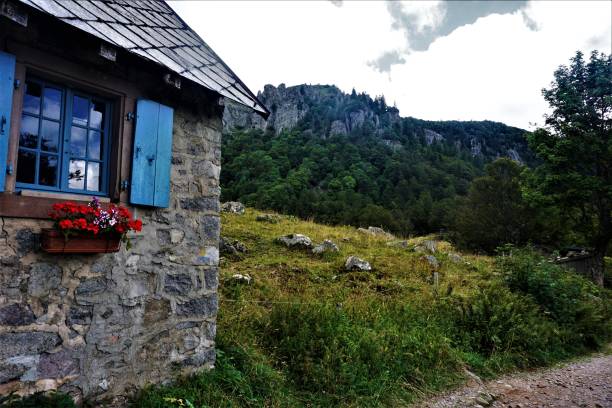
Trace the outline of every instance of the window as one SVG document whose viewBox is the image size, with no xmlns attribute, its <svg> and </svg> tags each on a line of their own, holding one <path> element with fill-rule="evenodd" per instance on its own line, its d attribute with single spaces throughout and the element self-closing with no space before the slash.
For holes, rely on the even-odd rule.
<svg viewBox="0 0 612 408">
<path fill-rule="evenodd" d="M 34 189 L 98 195 L 108 194 L 110 116 L 111 106 L 109 102 L 95 96 L 35 79 L 27 79 L 25 86 L 17 160 L 16 188 L 21 189 Z"/>
</svg>

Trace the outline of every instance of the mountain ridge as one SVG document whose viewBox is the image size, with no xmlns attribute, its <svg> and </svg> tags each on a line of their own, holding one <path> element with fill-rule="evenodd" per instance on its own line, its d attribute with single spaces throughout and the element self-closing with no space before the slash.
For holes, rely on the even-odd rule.
<svg viewBox="0 0 612 408">
<path fill-rule="evenodd" d="M 231 102 L 226 103 L 223 120 L 224 132 L 229 132 L 234 129 L 251 129 L 272 130 L 277 134 L 294 129 L 305 131 L 324 138 L 334 135 L 345 135 L 364 130 L 378 136 L 384 144 L 398 148 L 407 141 L 405 136 L 410 136 L 427 145 L 435 143 L 446 143 L 454 145 L 458 150 L 466 150 L 474 157 L 480 157 L 487 162 L 498 157 L 508 157 L 518 162 L 530 164 L 534 160 L 523 137 L 525 130 L 494 121 L 462 121 L 454 120 L 434 121 L 418 119 L 410 116 L 401 117 L 397 108 L 386 104 L 384 97 L 371 97 L 365 93 L 345 93 L 333 85 L 309 85 L 303 84 L 288 87 L 281 83 L 278 87 L 268 84 L 258 94 L 258 98 L 270 109 L 271 114 L 267 121 L 247 108 Z M 496 140 L 488 133 L 482 131 L 483 126 L 496 133 Z"/>
</svg>

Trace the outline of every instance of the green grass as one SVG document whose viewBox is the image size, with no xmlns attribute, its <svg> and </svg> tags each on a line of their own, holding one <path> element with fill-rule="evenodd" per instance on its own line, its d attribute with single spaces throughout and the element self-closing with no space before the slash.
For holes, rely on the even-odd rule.
<svg viewBox="0 0 612 408">
<path fill-rule="evenodd" d="M 195 407 L 255 407 L 342 406 L 353 407 L 404 406 L 433 393 L 459 384 L 465 380 L 464 368 L 489 378 L 511 370 L 545 365 L 597 349 L 610 340 L 610 292 L 545 262 L 530 250 L 515 250 L 512 257 L 497 258 L 461 254 L 462 260 L 453 262 L 449 254 L 458 253 L 448 242 L 439 242 L 436 256 L 441 262 L 438 287 L 433 286 L 433 270 L 421 254 L 410 249 L 388 245 L 388 240 L 363 234 L 351 227 L 332 227 L 284 216 L 275 224 L 255 221 L 260 212 L 248 209 L 245 215 L 222 214 L 222 235 L 245 243 L 250 250 L 242 256 L 222 260 L 220 276 L 220 308 L 217 333 L 218 358 L 215 370 L 180 379 L 172 386 L 147 388 L 134 401 L 135 408 L 181 406 L 167 398 L 184 398 Z M 276 237 L 291 233 L 306 234 L 316 243 L 329 238 L 339 245 L 340 252 L 317 257 L 305 250 L 289 249 L 275 242 Z M 342 265 L 351 254 L 371 262 L 373 272 L 345 272 Z M 237 283 L 231 276 L 237 273 L 253 277 L 251 285 Z M 429 237 L 409 239 L 411 247 Z"/>
<path fill-rule="evenodd" d="M 252 407 L 345 406 L 349 407 L 406 406 L 418 399 L 461 383 L 466 368 L 488 378 L 511 370 L 548 364 L 596 349 L 610 340 L 610 293 L 548 264 L 529 250 L 515 250 L 515 256 L 497 259 L 461 253 L 462 260 L 454 263 L 448 254 L 458 253 L 448 242 L 440 242 L 435 256 L 441 261 L 438 287 L 433 286 L 433 270 L 420 253 L 402 247 L 390 246 L 386 239 L 365 235 L 350 227 L 332 227 L 284 216 L 275 224 L 255 221 L 260 212 L 248 209 L 245 215 L 222 214 L 222 235 L 245 242 L 250 251 L 242 256 L 221 260 L 220 308 L 217 333 L 218 361 L 214 370 L 178 380 L 173 386 L 147 388 L 134 401 L 134 407 L 157 407 L 180 406 L 166 398 L 184 398 L 196 407 Z M 291 233 L 306 234 L 316 243 L 329 238 L 339 245 L 340 252 L 317 257 L 306 251 L 289 249 L 275 242 L 276 237 Z M 342 265 L 350 254 L 371 262 L 373 272 L 345 272 Z M 231 277 L 237 273 L 254 278 L 250 285 L 236 283 Z M 409 239 L 410 247 L 429 237 Z M 574 299 L 575 313 L 566 299 L 571 295 Z M 535 278 L 525 280 L 532 269 Z"/>
</svg>

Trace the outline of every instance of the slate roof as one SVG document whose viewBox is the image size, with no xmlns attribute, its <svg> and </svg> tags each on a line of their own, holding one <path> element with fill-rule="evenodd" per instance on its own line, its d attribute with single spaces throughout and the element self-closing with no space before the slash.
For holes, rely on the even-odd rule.
<svg viewBox="0 0 612 408">
<path fill-rule="evenodd" d="M 208 45 L 162 0 L 19 0 L 20 2 L 53 16 L 75 27 L 110 43 L 161 65 L 183 77 L 234 101 L 252 108 L 266 118 L 270 112 Z"/>
</svg>

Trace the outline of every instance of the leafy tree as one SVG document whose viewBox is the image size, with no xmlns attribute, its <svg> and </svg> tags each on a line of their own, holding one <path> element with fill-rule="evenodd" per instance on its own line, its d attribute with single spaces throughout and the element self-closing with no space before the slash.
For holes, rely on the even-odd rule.
<svg viewBox="0 0 612 408">
<path fill-rule="evenodd" d="M 535 174 L 539 176 L 536 191 L 554 201 L 572 222 L 572 226 L 584 236 L 586 242 L 593 248 L 596 262 L 592 268 L 593 279 L 599 284 L 603 284 L 604 256 L 612 238 L 612 56 L 594 51 L 586 63 L 581 52 L 576 53 L 569 66 L 561 66 L 554 72 L 554 79 L 549 89 L 543 89 L 543 95 L 553 111 L 545 117 L 545 127 L 538 129 L 529 136 L 529 145 L 542 162 Z"/>
<path fill-rule="evenodd" d="M 521 167 L 511 159 L 501 158 L 486 166 L 486 175 L 475 179 L 472 183 L 467 197 L 457 216 L 456 227 L 458 234 L 457 239 L 466 246 L 487 251 L 492 251 L 502 244 L 524 244 L 531 238 L 534 230 L 534 212 L 523 199 L 520 183 Z"/>
</svg>

